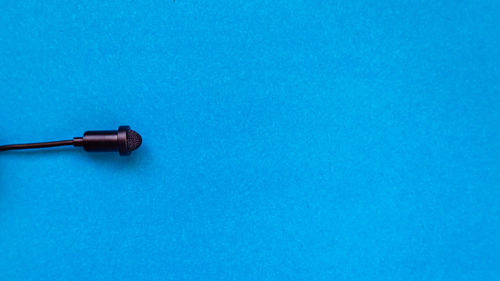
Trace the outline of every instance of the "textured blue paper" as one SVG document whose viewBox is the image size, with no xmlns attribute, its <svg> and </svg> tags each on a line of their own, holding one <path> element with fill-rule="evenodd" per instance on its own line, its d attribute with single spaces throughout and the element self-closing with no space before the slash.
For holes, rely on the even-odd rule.
<svg viewBox="0 0 500 281">
<path fill-rule="evenodd" d="M 72 148 L 32 152 L 9 152 L 0 154 L 0 280 L 500 280 L 500 1 L 489 1 L 241 1 L 176 1 L 3 1 L 0 6 L 0 144 L 73 138 L 90 129 L 114 129 L 127 123 L 143 135 L 144 145 L 128 159 L 114 154 L 90 154 Z"/>
</svg>

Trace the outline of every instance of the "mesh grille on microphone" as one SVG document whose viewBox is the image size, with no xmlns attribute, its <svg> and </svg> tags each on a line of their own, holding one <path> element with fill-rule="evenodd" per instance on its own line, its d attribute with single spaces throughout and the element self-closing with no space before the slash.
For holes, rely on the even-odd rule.
<svg viewBox="0 0 500 281">
<path fill-rule="evenodd" d="M 128 130 L 127 133 L 127 148 L 129 152 L 136 150 L 142 143 L 142 137 L 136 132 L 132 130 Z"/>
</svg>

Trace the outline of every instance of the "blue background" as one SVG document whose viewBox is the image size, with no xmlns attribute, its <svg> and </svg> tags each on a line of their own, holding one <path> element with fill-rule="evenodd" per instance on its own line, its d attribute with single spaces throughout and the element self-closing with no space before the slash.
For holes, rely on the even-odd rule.
<svg viewBox="0 0 500 281">
<path fill-rule="evenodd" d="M 1 1 L 0 6 L 0 144 L 73 138 L 90 129 L 113 129 L 127 123 L 143 135 L 144 145 L 128 159 L 114 154 L 89 154 L 77 149 L 7 152 L 0 154 L 0 280 L 500 280 L 500 1 L 368 1 L 362 4 L 355 1 L 176 1 Z"/>
</svg>

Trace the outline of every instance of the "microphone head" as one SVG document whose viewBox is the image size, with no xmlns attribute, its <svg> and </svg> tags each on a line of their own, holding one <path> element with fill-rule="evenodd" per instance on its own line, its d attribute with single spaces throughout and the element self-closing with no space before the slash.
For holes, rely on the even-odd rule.
<svg viewBox="0 0 500 281">
<path fill-rule="evenodd" d="M 118 149 L 119 153 L 123 156 L 130 155 L 132 151 L 136 150 L 142 143 L 142 137 L 136 132 L 132 130 L 131 130 L 129 126 L 120 126 L 118 130 L 117 138 L 118 140 Z"/>
<path fill-rule="evenodd" d="M 130 129 L 126 131 L 127 139 L 127 149 L 130 153 L 131 152 L 137 149 L 142 143 L 142 138 L 138 133 L 133 130 Z"/>
</svg>

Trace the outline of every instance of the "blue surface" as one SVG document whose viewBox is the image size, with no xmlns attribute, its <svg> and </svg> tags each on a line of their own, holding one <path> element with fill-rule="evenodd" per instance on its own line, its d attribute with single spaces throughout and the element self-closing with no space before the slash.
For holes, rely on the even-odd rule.
<svg viewBox="0 0 500 281">
<path fill-rule="evenodd" d="M 128 159 L 114 154 L 88 154 L 80 150 L 64 149 L 34 152 L 8 152 L 0 154 L 0 280 L 500 280 L 500 1 L 401 1 L 343 2 L 285 1 L 176 1 L 3 1 L 0 5 L 0 144 L 72 138 L 90 129 L 112 129 L 127 123 L 143 135 L 144 145 Z"/>
</svg>

